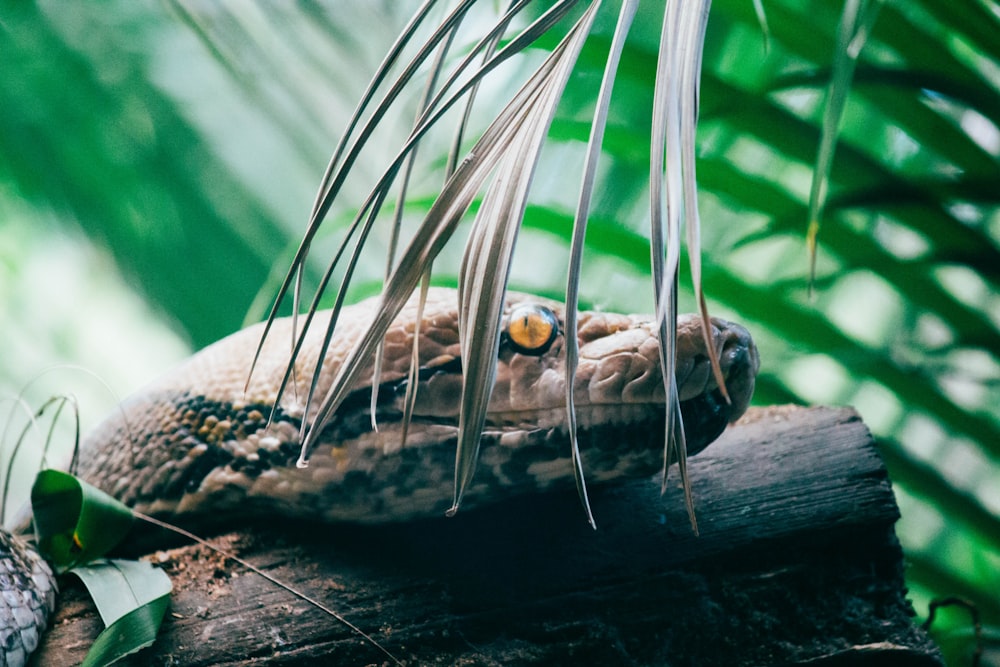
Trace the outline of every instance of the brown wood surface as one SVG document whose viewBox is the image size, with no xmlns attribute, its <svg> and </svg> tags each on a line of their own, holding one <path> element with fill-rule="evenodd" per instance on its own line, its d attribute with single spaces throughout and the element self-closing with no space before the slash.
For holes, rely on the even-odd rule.
<svg viewBox="0 0 1000 667">
<path fill-rule="evenodd" d="M 902 581 L 903 558 L 891 527 L 899 516 L 888 478 L 867 428 L 850 409 L 778 407 L 754 410 L 690 464 L 701 536 L 692 535 L 677 485 L 660 497 L 658 481 L 642 481 L 591 491 L 598 531 L 588 528 L 573 490 L 524 499 L 446 519 L 377 528 L 295 525 L 253 527 L 216 538 L 221 545 L 341 613 L 406 664 L 515 665 L 519 664 L 696 665 L 939 665 L 935 648 L 913 624 Z M 280 588 L 198 545 L 151 554 L 173 577 L 175 592 L 167 621 L 155 645 L 132 660 L 135 665 L 387 665 L 388 658 L 343 625 Z M 35 662 L 40 665 L 78 664 L 101 622 L 77 584 L 68 580 L 55 621 Z"/>
</svg>

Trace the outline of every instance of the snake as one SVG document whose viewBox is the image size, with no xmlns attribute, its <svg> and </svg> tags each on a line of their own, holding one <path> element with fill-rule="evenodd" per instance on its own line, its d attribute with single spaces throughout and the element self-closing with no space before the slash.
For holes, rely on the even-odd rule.
<svg viewBox="0 0 1000 667">
<path fill-rule="evenodd" d="M 334 335 L 318 365 L 330 312 L 317 312 L 292 366 L 291 385 L 280 392 L 297 326 L 291 317 L 274 319 L 267 337 L 258 323 L 203 349 L 130 398 L 88 435 L 81 447 L 77 475 L 140 512 L 180 523 L 199 517 L 304 517 L 325 522 L 390 523 L 444 515 L 452 503 L 462 377 L 457 291 L 431 287 L 421 309 L 412 297 L 385 335 L 379 376 L 374 359 L 319 435 L 307 468 L 296 466 L 308 406 L 309 384 L 316 370 L 316 393 L 322 395 L 381 304 L 377 297 L 341 309 Z M 464 494 L 463 509 L 500 502 L 503 498 L 574 486 L 574 471 L 567 429 L 564 305 L 535 295 L 507 292 L 497 357 L 497 369 L 474 475 Z M 577 316 L 578 361 L 572 385 L 582 466 L 592 484 L 654 475 L 663 467 L 666 400 L 655 317 L 586 310 Z M 752 395 L 760 357 L 751 336 L 742 325 L 713 317 L 706 337 L 700 316 L 678 317 L 675 372 L 688 456 L 703 450 L 746 410 Z M 0 546 L 0 664 L 21 665 L 38 642 L 54 604 L 56 584 L 42 558 L 3 535 Z M 404 425 L 405 403 L 410 383 L 418 384 L 409 423 Z M 713 352 L 719 360 L 726 391 L 719 387 L 709 361 Z M 410 374 L 414 335 L 419 336 L 417 373 Z M 252 377 L 248 369 L 260 344 Z"/>
</svg>

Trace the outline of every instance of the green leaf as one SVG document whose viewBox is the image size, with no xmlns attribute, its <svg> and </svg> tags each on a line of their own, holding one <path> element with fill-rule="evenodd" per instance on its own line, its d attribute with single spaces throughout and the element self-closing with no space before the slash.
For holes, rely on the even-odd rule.
<svg viewBox="0 0 1000 667">
<path fill-rule="evenodd" d="M 54 470 L 43 470 L 37 476 L 32 489 L 32 505 L 36 533 L 40 550 L 56 567 L 58 572 L 75 574 L 81 579 L 95 603 L 106 627 L 94 642 L 83 665 L 109 665 L 151 644 L 155 639 L 169 601 L 172 586 L 168 575 L 146 562 L 98 559 L 119 543 L 129 531 L 134 518 L 130 509 L 103 492 L 69 474 Z"/>
<path fill-rule="evenodd" d="M 79 577 L 90 593 L 106 626 L 95 641 L 82 664 L 87 667 L 110 665 L 126 656 L 152 644 L 155 639 L 168 605 L 172 585 L 168 576 L 161 570 L 141 561 L 104 560 L 76 568 L 71 573 Z"/>
<path fill-rule="evenodd" d="M 63 573 L 80 564 L 89 562 L 102 556 L 121 541 L 131 527 L 133 516 L 130 509 L 98 489 L 64 472 L 53 470 L 42 470 L 37 476 L 31 492 L 31 499 L 36 534 L 40 550 L 55 566 L 58 572 Z"/>
</svg>

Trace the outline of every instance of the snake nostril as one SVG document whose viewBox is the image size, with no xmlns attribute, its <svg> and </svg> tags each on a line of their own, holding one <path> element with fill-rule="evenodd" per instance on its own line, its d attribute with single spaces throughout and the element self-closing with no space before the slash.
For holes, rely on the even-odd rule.
<svg viewBox="0 0 1000 667">
<path fill-rule="evenodd" d="M 735 365 L 745 361 L 747 357 L 747 347 L 740 341 L 732 338 L 727 340 L 723 348 L 721 356 L 721 361 L 728 366 Z"/>
<path fill-rule="evenodd" d="M 720 355 L 720 361 L 726 366 L 748 366 L 752 364 L 752 349 L 754 345 L 748 331 L 738 325 L 730 324 L 727 331 Z"/>
</svg>

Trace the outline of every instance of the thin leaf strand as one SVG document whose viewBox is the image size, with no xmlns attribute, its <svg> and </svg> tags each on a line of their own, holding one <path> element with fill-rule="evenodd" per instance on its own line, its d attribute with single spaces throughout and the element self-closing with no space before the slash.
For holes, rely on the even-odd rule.
<svg viewBox="0 0 1000 667">
<path fill-rule="evenodd" d="M 567 429 L 570 441 L 576 486 L 589 523 L 596 530 L 596 523 L 590 506 L 579 447 L 575 406 L 575 379 L 579 353 L 579 343 L 577 335 L 578 293 L 587 224 L 599 157 L 607 121 L 609 106 L 622 51 L 638 5 L 637 0 L 626 0 L 621 7 L 607 60 L 592 122 L 573 227 L 567 280 L 564 321 L 565 329 L 565 369 Z"/>
</svg>

